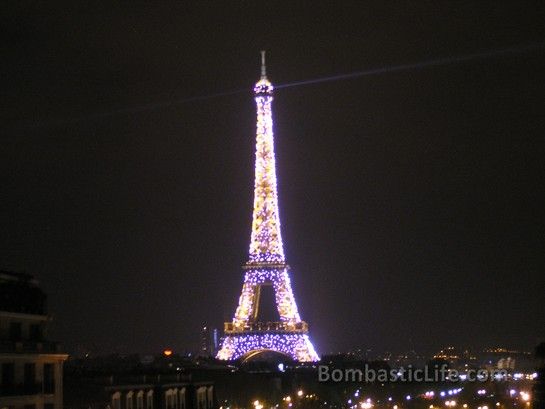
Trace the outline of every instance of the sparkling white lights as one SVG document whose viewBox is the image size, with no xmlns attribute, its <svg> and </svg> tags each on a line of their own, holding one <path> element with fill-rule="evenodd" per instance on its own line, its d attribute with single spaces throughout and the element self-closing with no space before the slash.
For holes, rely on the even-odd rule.
<svg viewBox="0 0 545 409">
<path fill-rule="evenodd" d="M 273 128 L 271 107 L 272 99 L 272 86 L 268 80 L 262 78 L 255 86 L 257 110 L 256 159 L 255 166 L 254 203 L 249 263 L 284 263 L 285 261 L 280 229 L 274 148 Z"/>
<path fill-rule="evenodd" d="M 281 321 L 294 324 L 301 321 L 295 301 L 288 272 L 287 266 L 282 268 L 277 268 L 273 267 L 265 268 L 248 269 L 245 275 L 242 293 L 239 299 L 239 304 L 237 308 L 233 322 L 237 328 L 246 324 L 254 312 L 255 305 L 254 304 L 256 287 L 263 284 L 272 283 L 275 293 L 275 299 Z"/>
<path fill-rule="evenodd" d="M 281 235 L 276 176 L 274 146 L 272 112 L 273 87 L 266 77 L 264 64 L 261 78 L 254 87 L 257 115 L 255 167 L 254 200 L 251 237 L 249 251 L 249 259 L 244 267 L 246 271 L 241 295 L 232 323 L 226 324 L 226 335 L 217 357 L 226 360 L 238 359 L 253 351 L 266 349 L 284 353 L 298 361 L 317 361 L 319 358 L 307 335 L 307 325 L 301 320 L 293 294 L 288 269 L 285 259 Z M 265 331 L 256 324 L 260 285 L 270 285 L 274 288 L 276 304 L 281 322 Z"/>
<path fill-rule="evenodd" d="M 307 334 L 272 334 L 266 333 L 264 334 L 252 334 L 230 335 L 225 338 L 222 348 L 217 355 L 218 359 L 223 359 L 232 360 L 240 358 L 250 351 L 263 350 L 274 350 L 285 354 L 298 361 L 314 361 L 317 356 Z"/>
</svg>

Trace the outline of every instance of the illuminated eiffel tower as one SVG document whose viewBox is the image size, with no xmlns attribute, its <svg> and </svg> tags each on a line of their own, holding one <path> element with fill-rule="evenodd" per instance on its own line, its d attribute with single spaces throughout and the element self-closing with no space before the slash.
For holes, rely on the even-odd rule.
<svg viewBox="0 0 545 409">
<path fill-rule="evenodd" d="M 255 99 L 257 106 L 257 122 L 254 203 L 251 239 L 249 253 L 249 261 L 242 266 L 245 271 L 242 293 L 232 322 L 225 323 L 224 329 L 225 337 L 216 358 L 225 360 L 246 359 L 266 351 L 275 351 L 289 356 L 296 361 L 306 362 L 320 360 L 308 336 L 308 325 L 300 317 L 292 290 L 289 275 L 289 267 L 286 263 L 281 236 L 278 204 L 271 105 L 273 98 L 273 86 L 266 77 L 265 52 L 261 51 L 261 77 L 254 87 Z M 273 286 L 276 305 L 280 319 L 280 322 L 259 322 L 258 315 L 261 290 L 265 286 Z"/>
</svg>

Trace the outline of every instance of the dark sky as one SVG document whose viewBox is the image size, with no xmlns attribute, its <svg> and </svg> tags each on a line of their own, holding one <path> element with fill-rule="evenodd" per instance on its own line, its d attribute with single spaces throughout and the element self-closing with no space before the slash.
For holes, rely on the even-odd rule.
<svg viewBox="0 0 545 409">
<path fill-rule="evenodd" d="M 3 2 L 0 11 L 1 92 L 0 125 L 0 268 L 36 274 L 47 293 L 54 320 L 53 334 L 71 351 L 78 345 L 104 352 L 195 348 L 203 323 L 219 327 L 232 316 L 239 296 L 249 241 L 252 204 L 255 110 L 251 90 L 259 74 L 259 50 L 267 49 L 269 79 L 277 84 L 510 48 L 520 50 L 491 57 L 277 90 L 273 104 L 283 237 L 299 307 L 320 353 L 355 348 L 432 351 L 446 344 L 473 346 L 503 345 L 529 349 L 545 337 L 543 188 L 545 111 L 545 8 L 541 2 L 361 2 L 325 8 L 317 2 L 209 2 L 81 5 L 43 2 Z M 182 100 L 234 90 L 248 91 L 187 102 Z M 520 47 L 539 44 L 528 51 Z"/>
</svg>

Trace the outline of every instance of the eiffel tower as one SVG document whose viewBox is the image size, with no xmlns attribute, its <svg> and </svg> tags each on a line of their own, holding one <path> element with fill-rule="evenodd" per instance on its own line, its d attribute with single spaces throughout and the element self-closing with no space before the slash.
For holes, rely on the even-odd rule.
<svg viewBox="0 0 545 409">
<path fill-rule="evenodd" d="M 286 355 L 297 361 L 306 362 L 320 360 L 308 336 L 308 324 L 301 320 L 291 287 L 288 264 L 286 264 L 280 230 L 274 148 L 272 112 L 273 87 L 266 75 L 265 52 L 261 51 L 261 77 L 254 87 L 255 99 L 257 106 L 257 122 L 254 203 L 249 259 L 242 267 L 245 272 L 242 292 L 233 320 L 224 324 L 224 340 L 216 358 L 224 360 L 247 359 L 266 351 L 275 351 Z M 272 286 L 274 290 L 274 297 L 280 321 L 276 322 L 260 322 L 258 316 L 261 292 L 264 286 Z"/>
</svg>

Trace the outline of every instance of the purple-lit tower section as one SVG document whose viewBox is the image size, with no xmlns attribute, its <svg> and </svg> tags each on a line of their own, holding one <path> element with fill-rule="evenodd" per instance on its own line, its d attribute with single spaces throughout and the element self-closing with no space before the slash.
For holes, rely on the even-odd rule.
<svg viewBox="0 0 545 409">
<path fill-rule="evenodd" d="M 249 261 L 242 267 L 245 271 L 242 293 L 232 322 L 225 323 L 225 338 L 216 358 L 224 360 L 244 359 L 256 355 L 263 351 L 274 351 L 289 355 L 292 359 L 302 362 L 317 361 L 319 358 L 308 336 L 308 324 L 301 320 L 293 294 L 289 276 L 289 267 L 286 263 L 281 236 L 275 163 L 272 112 L 273 87 L 266 77 L 265 54 L 262 50 L 261 78 L 254 87 L 255 99 L 257 106 L 256 157 L 255 168 L 254 202 Z M 258 317 L 260 291 L 263 286 L 273 286 L 280 322 L 264 323 L 257 321 Z"/>
</svg>

